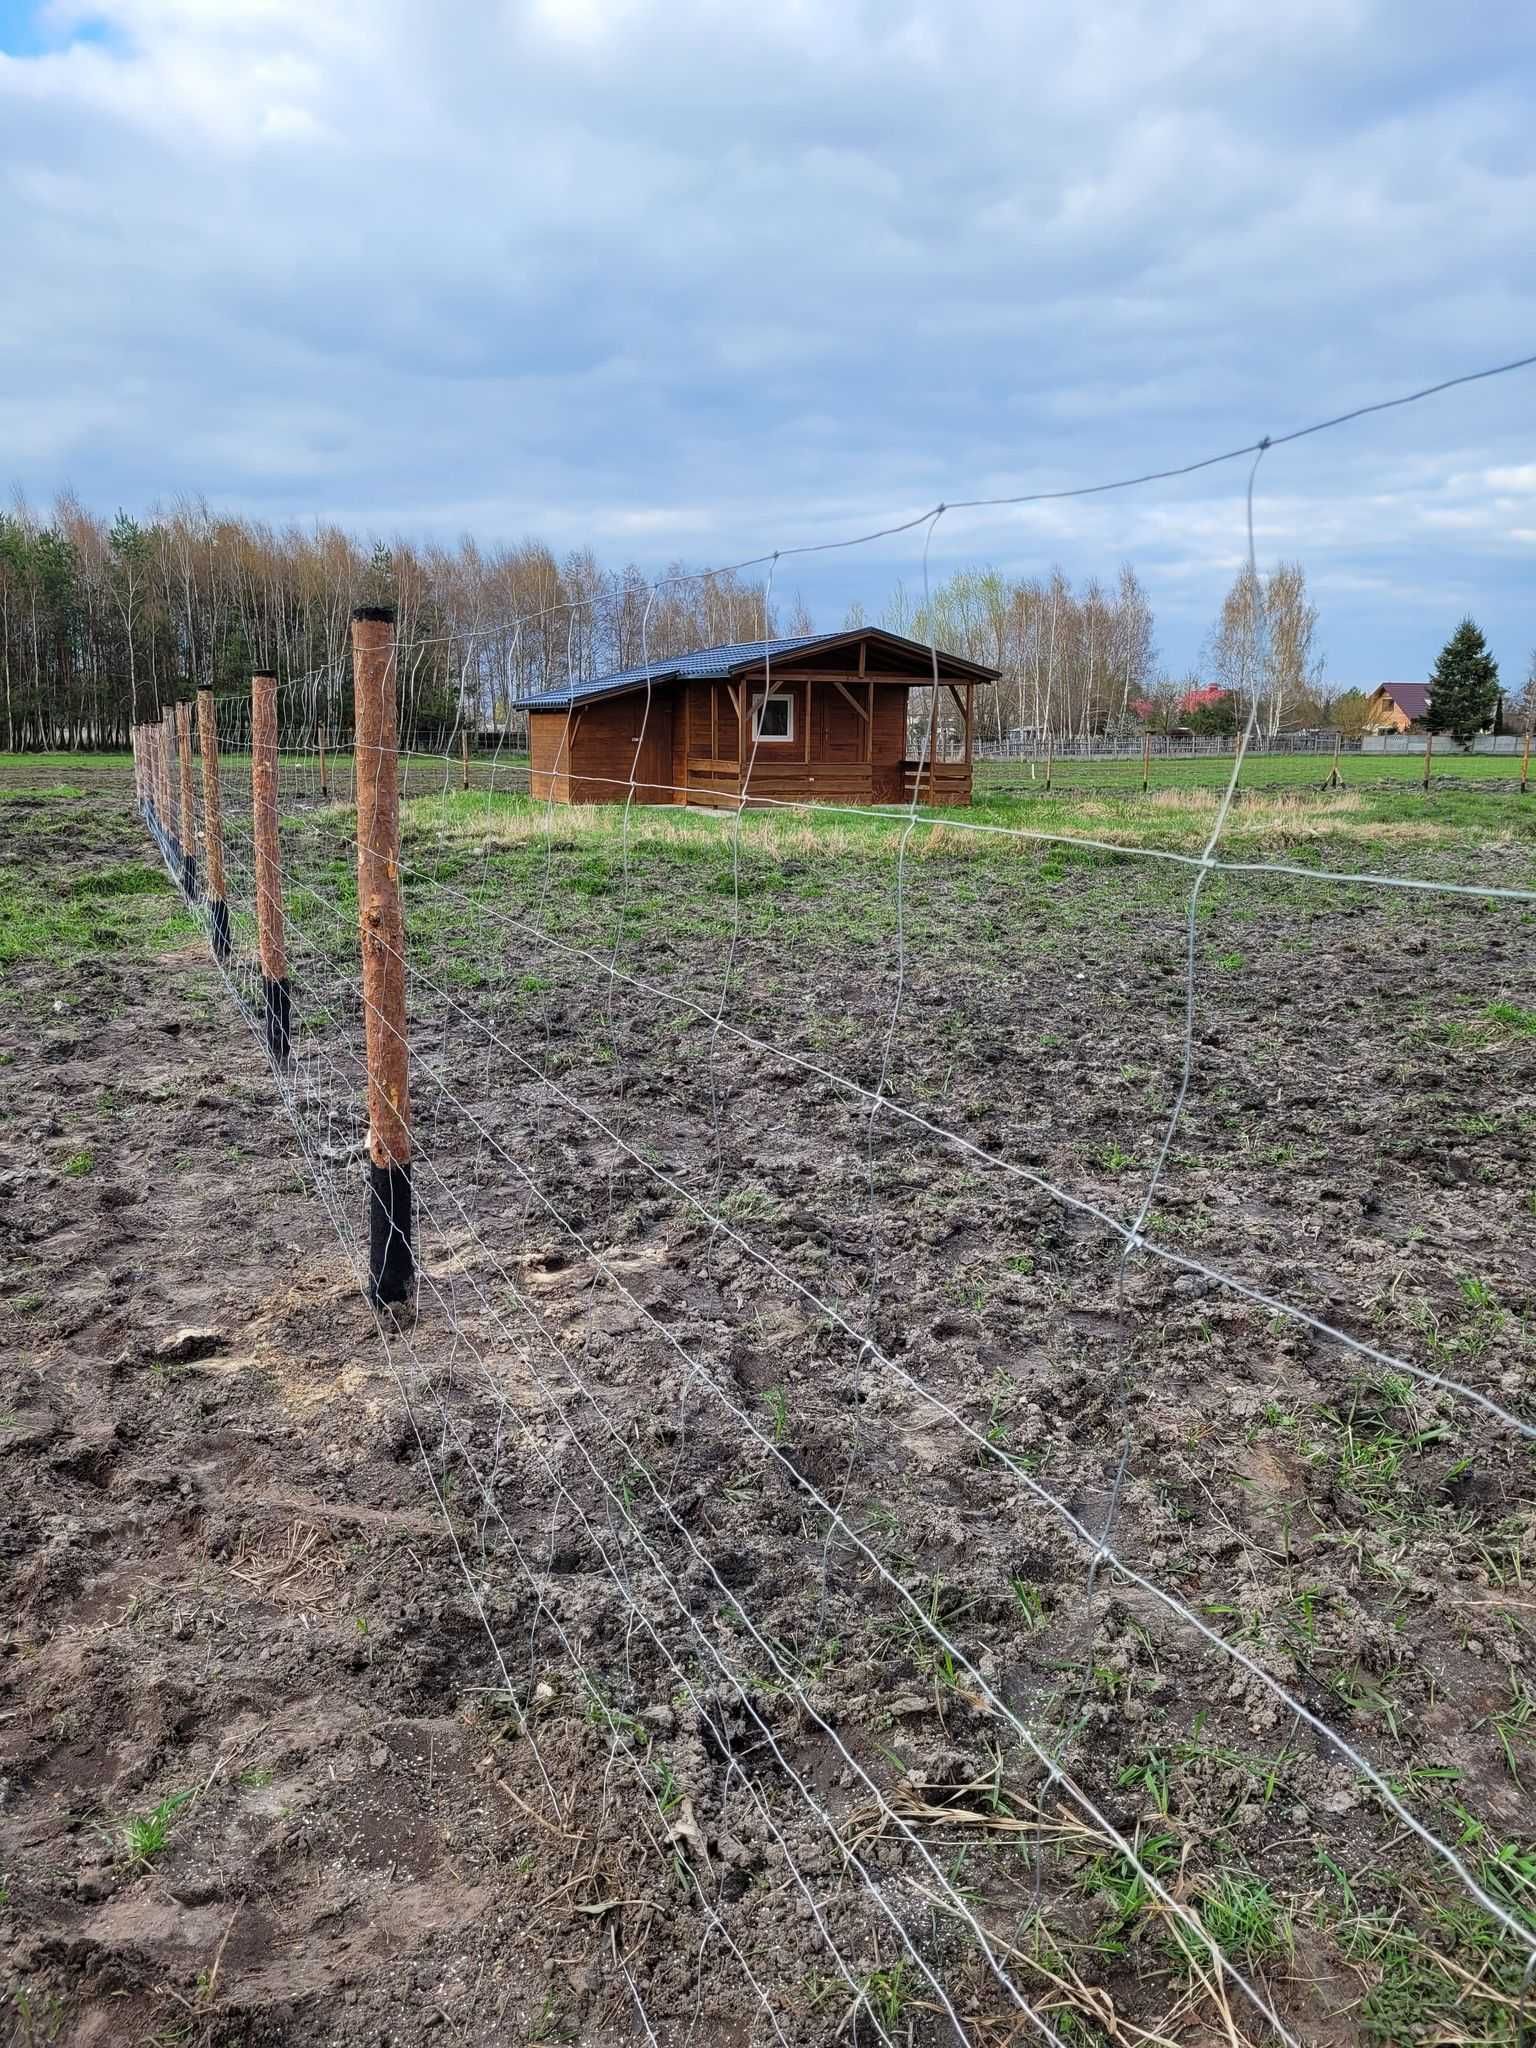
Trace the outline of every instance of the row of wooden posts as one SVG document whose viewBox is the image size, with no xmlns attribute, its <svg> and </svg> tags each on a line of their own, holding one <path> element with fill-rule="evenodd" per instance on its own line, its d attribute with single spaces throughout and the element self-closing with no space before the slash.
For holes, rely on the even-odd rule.
<svg viewBox="0 0 1536 2048">
<path fill-rule="evenodd" d="M 399 791 L 394 609 L 386 605 L 356 608 L 352 626 L 360 957 L 367 1075 L 369 1299 L 393 1309 L 414 1299 L 416 1277 L 411 1180 L 412 1144 L 406 1004 L 405 933 L 399 874 Z M 182 701 L 134 729 L 135 792 L 140 811 L 187 899 L 205 914 L 212 951 L 221 968 L 233 957 L 226 887 L 218 731 L 213 691 L 196 692 L 197 740 L 201 763 L 201 820 L 196 802 L 191 702 Z M 255 901 L 264 1036 L 269 1056 L 281 1074 L 293 1061 L 292 1011 L 286 950 L 279 809 L 277 678 L 260 671 L 251 680 L 251 803 Z"/>
</svg>

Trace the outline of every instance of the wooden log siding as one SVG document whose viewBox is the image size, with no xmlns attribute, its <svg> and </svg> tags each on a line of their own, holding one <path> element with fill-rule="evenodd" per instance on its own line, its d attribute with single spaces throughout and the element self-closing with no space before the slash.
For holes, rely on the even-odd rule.
<svg viewBox="0 0 1536 2048">
<path fill-rule="evenodd" d="M 892 666 L 899 653 L 873 640 L 840 645 L 821 661 L 797 663 L 792 655 L 729 678 L 676 678 L 653 685 L 648 716 L 644 687 L 529 715 L 531 790 L 535 798 L 560 802 L 623 802 L 633 782 L 635 800 L 652 804 L 687 803 L 733 808 L 742 801 L 898 804 L 911 798 L 913 767 L 906 754 L 909 693 L 930 683 L 931 657 L 915 648 L 910 669 Z M 965 674 L 940 678 L 943 703 L 959 714 L 963 760 L 932 763 L 921 797 L 962 804 L 971 800 L 970 756 L 974 733 L 974 680 Z M 789 740 L 753 739 L 753 711 L 766 689 L 792 700 L 794 725 Z M 929 712 L 929 731 L 936 736 L 937 702 Z"/>
<path fill-rule="evenodd" d="M 634 802 L 665 805 L 677 801 L 673 789 L 673 691 L 659 684 L 653 689 L 648 711 L 644 690 L 563 710 L 530 713 L 530 791 L 536 799 L 575 803 L 623 803 L 628 799 L 633 778 Z"/>
</svg>

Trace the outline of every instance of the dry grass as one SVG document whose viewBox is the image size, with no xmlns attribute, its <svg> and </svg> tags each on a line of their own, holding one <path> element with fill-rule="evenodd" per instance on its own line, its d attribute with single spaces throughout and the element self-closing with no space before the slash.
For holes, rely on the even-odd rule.
<svg viewBox="0 0 1536 2048">
<path fill-rule="evenodd" d="M 304 1605 L 314 1597 L 321 1578 L 335 1568 L 335 1558 L 322 1548 L 321 1531 L 313 1525 L 296 1519 L 282 1537 L 268 1541 L 245 1534 L 230 1568 L 232 1575 L 269 1599 Z"/>
<path fill-rule="evenodd" d="M 888 861 L 899 841 L 913 860 L 982 861 L 1037 859 L 1076 837 L 1112 849 L 1199 853 L 1209 836 L 1223 793 L 1205 786 L 1136 796 L 1085 794 L 980 806 L 975 815 L 919 812 L 909 833 L 907 813 L 890 809 L 859 812 L 810 806 L 747 812 L 635 805 L 551 806 L 525 798 L 454 793 L 413 799 L 403 809 L 406 841 L 487 851 L 552 846 L 555 850 L 614 853 L 622 842 L 638 857 L 646 849 L 707 859 L 729 849 L 739 829 L 743 851 L 756 859 L 872 858 Z M 1377 792 L 1242 788 L 1223 829 L 1224 851 L 1249 856 L 1330 842 L 1362 851 L 1466 849 L 1471 827 L 1455 809 L 1421 810 L 1416 791 L 1383 799 Z M 1475 842 L 1480 854 L 1529 850 L 1515 819 L 1488 811 L 1476 820 Z M 350 823 L 350 813 L 335 807 L 322 820 Z"/>
</svg>

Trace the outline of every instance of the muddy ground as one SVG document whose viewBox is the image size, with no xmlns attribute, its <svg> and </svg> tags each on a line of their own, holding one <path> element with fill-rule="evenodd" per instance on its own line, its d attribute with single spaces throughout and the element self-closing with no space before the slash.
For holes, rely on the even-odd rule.
<svg viewBox="0 0 1536 2048">
<path fill-rule="evenodd" d="M 153 858 L 121 792 L 4 804 L 5 886 L 42 902 L 0 1004 L 7 1609 L 0 1872 L 15 2039 L 160 2043 L 821 2042 L 1091 2040 L 1274 2038 L 1115 1846 L 1116 1833 L 1303 2041 L 1515 2041 L 1522 1951 L 1318 1732 L 1144 1589 L 1101 1567 L 1059 1510 L 1096 1533 L 1114 1507 L 1114 1550 L 1354 1745 L 1512 1921 L 1534 1925 L 1530 1441 L 1475 1402 L 1358 1355 L 1189 1269 L 1141 1256 L 1029 1175 L 1123 1218 L 1138 1208 L 1181 1074 L 1185 875 L 1135 864 L 916 846 L 908 858 L 786 833 L 765 847 L 575 834 L 450 844 L 425 820 L 407 847 L 423 1265 L 420 1317 L 381 1335 L 355 1284 L 362 1205 L 347 816 L 293 802 L 289 911 L 298 1058 L 275 1077 L 191 921 L 121 877 Z M 1528 907 L 1234 876 L 1202 892 L 1193 1080 L 1146 1231 L 1157 1242 L 1531 1419 L 1536 1000 Z M 1393 865 L 1528 886 L 1530 845 L 1507 837 L 1476 855 L 1405 842 Z M 250 946 L 248 845 L 229 806 L 237 944 Z M 847 1082 L 969 1141 L 960 1150 Z"/>
</svg>

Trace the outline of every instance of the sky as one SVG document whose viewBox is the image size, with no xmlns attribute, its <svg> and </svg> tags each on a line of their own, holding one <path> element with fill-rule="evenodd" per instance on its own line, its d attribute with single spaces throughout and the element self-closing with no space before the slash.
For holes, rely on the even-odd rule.
<svg viewBox="0 0 1536 2048">
<path fill-rule="evenodd" d="M 855 599 L 875 614 L 896 582 L 921 594 L 924 529 L 806 556 L 786 552 L 909 520 L 940 503 L 1064 489 L 1175 466 L 1536 349 L 1536 11 L 1523 0 L 1299 0 L 1268 10 L 1241 0 L 701 0 L 0 0 L 0 479 L 44 507 L 63 486 L 106 514 L 188 495 L 278 524 L 336 519 L 366 534 L 591 545 L 605 561 L 709 566 L 781 550 L 774 590 L 831 627 Z M 1421 679 L 1463 611 L 1475 614 L 1511 682 L 1536 648 L 1536 368 L 1270 450 L 1254 482 L 1259 566 L 1299 559 L 1316 600 L 1329 680 Z M 1162 662 L 1186 671 L 1245 552 L 1246 460 L 1137 490 L 1032 506 L 948 511 L 931 527 L 928 576 L 970 565 L 1108 579 L 1129 559 L 1152 595 Z"/>
</svg>

